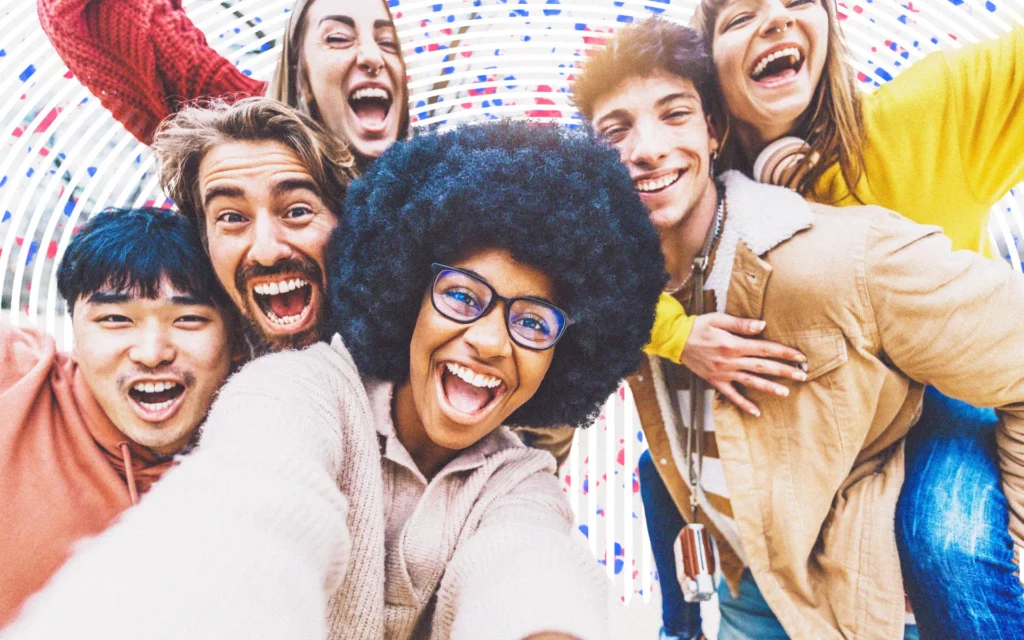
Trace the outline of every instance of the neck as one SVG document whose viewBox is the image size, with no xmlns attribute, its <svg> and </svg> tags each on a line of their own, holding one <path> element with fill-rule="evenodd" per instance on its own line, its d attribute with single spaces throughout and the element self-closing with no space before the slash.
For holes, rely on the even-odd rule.
<svg viewBox="0 0 1024 640">
<path fill-rule="evenodd" d="M 407 381 L 395 387 L 392 403 L 392 417 L 399 440 L 410 454 L 419 469 L 427 479 L 431 478 L 456 456 L 458 452 L 438 445 L 430 439 L 415 406 L 410 384 Z"/>
<path fill-rule="evenodd" d="M 740 145 L 746 157 L 752 166 L 753 162 L 764 148 L 776 140 L 785 136 L 792 135 L 797 129 L 797 122 L 792 122 L 783 124 L 760 127 L 756 127 L 748 123 L 737 121 L 734 124 Z"/>
<path fill-rule="evenodd" d="M 693 261 L 699 254 L 714 221 L 718 202 L 718 191 L 716 183 L 710 179 L 708 185 L 700 199 L 696 202 L 692 210 L 674 227 L 660 230 L 661 247 L 670 279 L 667 285 L 669 289 L 679 286 L 691 271 Z"/>
</svg>

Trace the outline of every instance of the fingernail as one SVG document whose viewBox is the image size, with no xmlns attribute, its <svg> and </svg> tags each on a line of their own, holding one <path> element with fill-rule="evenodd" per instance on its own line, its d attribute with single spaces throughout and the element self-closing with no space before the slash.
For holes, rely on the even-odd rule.
<svg viewBox="0 0 1024 640">
<path fill-rule="evenodd" d="M 760 321 L 755 321 L 754 325 L 754 329 L 757 331 L 762 331 L 765 327 L 767 322 L 763 321 L 759 320 Z"/>
<path fill-rule="evenodd" d="M 761 413 L 759 409 L 754 409 L 751 413 L 756 417 L 761 417 Z"/>
<path fill-rule="evenodd" d="M 807 379 L 807 374 L 802 371 L 798 371 L 795 375 L 795 379 L 799 381 L 806 381 Z"/>
<path fill-rule="evenodd" d="M 797 362 L 804 363 L 807 361 L 806 355 L 800 354 L 797 359 Z"/>
<path fill-rule="evenodd" d="M 781 396 L 784 397 L 788 397 L 789 393 L 789 389 L 783 386 Z"/>
</svg>

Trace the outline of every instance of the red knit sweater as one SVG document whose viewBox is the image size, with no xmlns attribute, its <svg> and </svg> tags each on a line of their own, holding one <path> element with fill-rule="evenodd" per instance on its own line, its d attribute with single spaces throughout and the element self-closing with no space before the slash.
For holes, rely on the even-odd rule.
<svg viewBox="0 0 1024 640">
<path fill-rule="evenodd" d="M 69 69 L 136 138 L 149 145 L 159 122 L 187 102 L 200 97 L 221 97 L 233 99 L 265 93 L 268 84 L 245 76 L 231 63 L 208 46 L 204 34 L 190 21 L 181 7 L 181 0 L 38 0 L 38 13 L 42 27 Z"/>
</svg>

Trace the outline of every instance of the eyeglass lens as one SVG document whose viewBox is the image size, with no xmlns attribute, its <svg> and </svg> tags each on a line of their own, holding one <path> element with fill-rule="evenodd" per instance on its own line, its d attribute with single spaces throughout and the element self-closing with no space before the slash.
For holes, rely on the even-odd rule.
<svg viewBox="0 0 1024 640">
<path fill-rule="evenodd" d="M 470 322 L 477 319 L 489 308 L 493 294 L 491 288 L 484 282 L 467 274 L 455 270 L 445 269 L 440 272 L 435 280 L 432 293 L 435 306 L 440 313 L 458 322 Z M 505 318 L 512 339 L 522 346 L 534 349 L 547 349 L 556 342 L 565 324 L 565 318 L 558 310 L 541 302 L 522 299 L 513 302 Z"/>
</svg>

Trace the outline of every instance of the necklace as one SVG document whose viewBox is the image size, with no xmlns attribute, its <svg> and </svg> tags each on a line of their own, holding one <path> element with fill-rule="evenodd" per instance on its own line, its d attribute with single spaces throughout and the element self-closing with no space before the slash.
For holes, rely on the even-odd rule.
<svg viewBox="0 0 1024 640">
<path fill-rule="evenodd" d="M 707 262 L 711 251 L 718 239 L 721 232 L 724 219 L 725 207 L 725 202 L 724 189 L 720 188 L 719 193 L 721 193 L 712 227 L 708 232 L 701 252 L 695 259 L 690 271 L 681 283 L 677 286 L 664 289 L 665 294 L 673 295 L 688 286 L 691 282 L 695 272 L 698 268 L 706 268 Z"/>
</svg>

